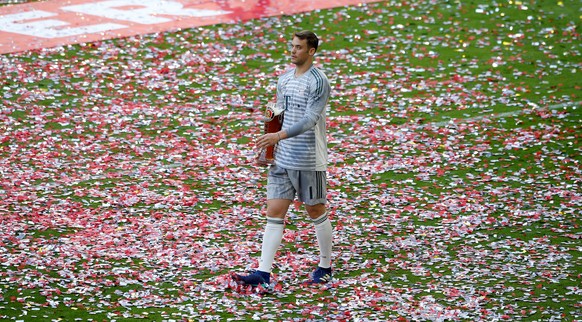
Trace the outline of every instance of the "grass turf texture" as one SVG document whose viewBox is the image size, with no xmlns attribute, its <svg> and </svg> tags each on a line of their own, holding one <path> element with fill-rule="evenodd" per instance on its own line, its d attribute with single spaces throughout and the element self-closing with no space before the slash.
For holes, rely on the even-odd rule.
<svg viewBox="0 0 582 322">
<path fill-rule="evenodd" d="M 3 110 L 0 115 L 1 195 L 0 315 L 7 320 L 214 320 L 283 319 L 484 320 L 571 321 L 580 319 L 580 103 L 580 69 L 579 4 L 574 1 L 550 2 L 448 3 L 387 2 L 166 33 L 0 56 Z M 324 39 L 317 61 L 333 83 L 335 93 L 330 103 L 330 207 L 335 228 L 335 282 L 330 288 L 307 288 L 296 285 L 315 267 L 316 251 L 311 225 L 298 210 L 291 213 L 275 271 L 281 288 L 266 296 L 227 289 L 226 273 L 255 266 L 260 247 L 265 171 L 252 166 L 251 138 L 259 134 L 262 105 L 273 97 L 276 76 L 288 66 L 288 35 L 299 29 L 315 29 Z"/>
</svg>

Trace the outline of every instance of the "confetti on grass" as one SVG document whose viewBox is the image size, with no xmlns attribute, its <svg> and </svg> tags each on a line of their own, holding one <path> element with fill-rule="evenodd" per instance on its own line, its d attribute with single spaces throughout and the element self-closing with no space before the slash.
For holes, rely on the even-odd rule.
<svg viewBox="0 0 582 322">
<path fill-rule="evenodd" d="M 580 167 L 579 81 L 568 81 L 579 72 L 577 34 L 568 20 L 553 19 L 561 7 L 528 8 L 511 2 L 492 5 L 444 5 L 382 2 L 373 5 L 325 11 L 297 16 L 263 19 L 250 22 L 1 56 L 0 171 L 0 308 L 5 318 L 52 317 L 105 320 L 132 318 L 163 320 L 270 320 L 514 320 L 579 319 L 580 235 Z M 323 45 L 318 61 L 335 86 L 328 120 L 330 129 L 329 205 L 335 229 L 334 282 L 324 286 L 302 286 L 317 260 L 312 228 L 300 210 L 292 209 L 277 262 L 273 290 L 234 289 L 228 273 L 256 268 L 262 235 L 265 170 L 253 166 L 252 138 L 260 133 L 261 104 L 272 98 L 275 77 L 288 67 L 285 49 L 286 36 L 297 20 L 322 30 Z M 520 111 L 514 116 L 494 117 L 506 111 Z"/>
</svg>

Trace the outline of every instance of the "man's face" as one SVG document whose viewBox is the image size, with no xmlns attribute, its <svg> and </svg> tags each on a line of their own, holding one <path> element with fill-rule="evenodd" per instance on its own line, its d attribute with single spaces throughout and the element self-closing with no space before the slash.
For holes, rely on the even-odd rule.
<svg viewBox="0 0 582 322">
<path fill-rule="evenodd" d="M 302 40 L 296 37 L 294 37 L 292 41 L 291 58 L 292 63 L 299 66 L 304 64 L 315 54 L 315 49 L 313 48 L 308 49 L 307 40 L 305 39 Z"/>
</svg>

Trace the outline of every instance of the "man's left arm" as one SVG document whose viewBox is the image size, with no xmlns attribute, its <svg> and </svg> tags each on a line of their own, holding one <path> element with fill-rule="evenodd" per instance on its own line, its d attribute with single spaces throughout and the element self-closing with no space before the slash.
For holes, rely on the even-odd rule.
<svg viewBox="0 0 582 322">
<path fill-rule="evenodd" d="M 317 80 L 310 90 L 307 105 L 306 112 L 303 118 L 298 122 L 292 125 L 289 129 L 285 131 L 285 138 L 293 137 L 303 133 L 314 127 L 322 116 L 328 102 L 330 94 L 330 87 L 326 78 Z"/>
<path fill-rule="evenodd" d="M 278 132 L 274 133 L 265 134 L 258 138 L 256 143 L 259 148 L 261 148 L 277 144 L 278 141 L 299 135 L 314 127 L 322 116 L 329 99 L 331 89 L 328 81 L 326 78 L 322 78 L 313 85 L 310 90 L 305 114 L 303 118 L 286 130 L 282 130 Z"/>
</svg>

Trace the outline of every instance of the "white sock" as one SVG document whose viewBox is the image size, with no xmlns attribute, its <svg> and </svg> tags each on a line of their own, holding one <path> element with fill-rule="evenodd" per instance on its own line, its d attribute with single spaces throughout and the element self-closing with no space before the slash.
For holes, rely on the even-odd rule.
<svg viewBox="0 0 582 322">
<path fill-rule="evenodd" d="M 331 267 L 332 240 L 332 226 L 327 213 L 327 212 L 321 216 L 313 220 L 314 225 L 318 244 L 320 252 L 320 261 L 319 266 L 323 268 L 327 268 Z"/>
<path fill-rule="evenodd" d="M 282 240 L 284 229 L 284 219 L 267 217 L 267 224 L 266 224 L 262 242 L 261 257 L 258 269 L 260 271 L 271 273 L 272 267 L 276 253 L 280 244 Z"/>
</svg>

